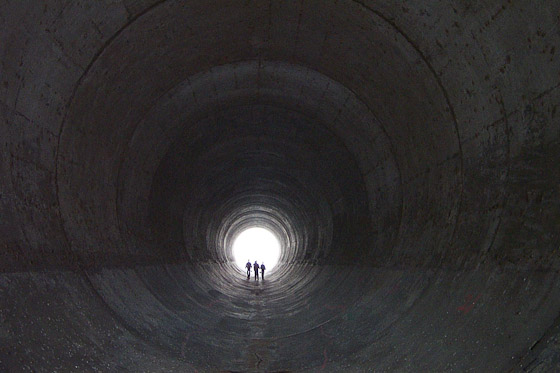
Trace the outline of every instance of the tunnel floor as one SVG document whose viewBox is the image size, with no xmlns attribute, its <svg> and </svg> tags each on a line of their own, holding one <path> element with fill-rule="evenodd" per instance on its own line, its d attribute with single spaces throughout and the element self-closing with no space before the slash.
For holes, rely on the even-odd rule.
<svg viewBox="0 0 560 373">
<path fill-rule="evenodd" d="M 536 341 L 543 321 L 555 314 L 537 310 L 558 307 L 558 290 L 552 284 L 553 275 L 513 271 L 488 271 L 402 270 L 365 267 L 351 268 L 344 266 L 304 266 L 293 270 L 308 273 L 298 280 L 274 277 L 257 281 L 240 274 L 234 278 L 222 277 L 211 264 L 188 267 L 181 264 L 130 268 L 103 269 L 83 275 L 70 272 L 21 273 L 2 276 L 3 299 L 11 312 L 3 312 L 3 320 L 22 342 L 2 356 L 6 369 L 79 370 L 85 369 L 114 370 L 289 371 L 355 370 L 460 370 L 467 366 L 482 370 L 505 370 L 518 356 L 497 352 L 515 348 L 514 341 Z M 313 283 L 323 283 L 324 289 L 312 289 Z M 229 282 L 221 288 L 215 277 Z M 32 359 L 47 353 L 52 359 Z M 503 299 L 526 299 L 523 304 Z M 406 353 L 394 354 L 395 345 Z M 543 307 L 543 297 L 552 303 Z M 495 321 L 499 312 L 502 322 Z M 542 284 L 551 283 L 545 290 Z M 23 344 L 24 340 L 37 342 Z M 410 356 L 423 357 L 412 360 Z"/>
</svg>

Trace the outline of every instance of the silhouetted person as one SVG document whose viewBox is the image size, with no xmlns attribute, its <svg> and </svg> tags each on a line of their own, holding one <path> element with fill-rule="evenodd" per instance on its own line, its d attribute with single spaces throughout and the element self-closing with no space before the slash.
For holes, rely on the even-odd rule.
<svg viewBox="0 0 560 373">
<path fill-rule="evenodd" d="M 250 278 L 250 274 L 251 266 L 252 266 L 250 262 L 250 260 L 248 260 L 247 264 L 246 262 L 247 274 L 247 278 Z"/>
<path fill-rule="evenodd" d="M 264 272 L 266 268 L 263 262 L 260 266 L 261 273 L 261 277 L 263 281 L 264 279 Z"/>
<path fill-rule="evenodd" d="M 253 265 L 255 276 L 255 280 L 259 280 L 258 279 L 259 266 L 256 260 Z"/>
</svg>

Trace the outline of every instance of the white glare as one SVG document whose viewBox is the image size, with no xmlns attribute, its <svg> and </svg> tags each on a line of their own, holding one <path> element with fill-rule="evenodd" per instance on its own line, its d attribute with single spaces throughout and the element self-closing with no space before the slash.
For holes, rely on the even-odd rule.
<svg viewBox="0 0 560 373">
<path fill-rule="evenodd" d="M 276 237 L 269 230 L 262 228 L 250 228 L 240 233 L 234 242 L 232 249 L 233 256 L 236 264 L 241 270 L 246 271 L 245 266 L 248 259 L 253 264 L 256 260 L 259 264 L 265 263 L 266 271 L 270 271 L 278 262 L 280 255 L 280 244 Z"/>
</svg>

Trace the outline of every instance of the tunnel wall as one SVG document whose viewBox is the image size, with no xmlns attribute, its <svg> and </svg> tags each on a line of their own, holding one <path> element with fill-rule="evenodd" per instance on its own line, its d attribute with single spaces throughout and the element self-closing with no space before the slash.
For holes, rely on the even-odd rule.
<svg viewBox="0 0 560 373">
<path fill-rule="evenodd" d="M 1 337 L 0 366 L 9 370 L 254 370 L 459 370 L 552 370 L 558 367 L 560 186 L 559 93 L 560 2 L 554 1 L 429 2 L 371 1 L 165 1 L 1 2 L 0 7 L 0 245 Z M 279 270 L 259 286 L 238 279 L 225 238 L 229 229 L 248 222 L 260 222 L 283 232 L 287 244 Z"/>
</svg>

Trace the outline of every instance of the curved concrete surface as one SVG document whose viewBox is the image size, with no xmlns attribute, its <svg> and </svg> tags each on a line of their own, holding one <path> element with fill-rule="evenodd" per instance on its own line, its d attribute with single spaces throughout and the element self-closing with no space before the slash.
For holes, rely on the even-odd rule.
<svg viewBox="0 0 560 373">
<path fill-rule="evenodd" d="M 560 112 L 560 2 L 525 0 L 493 1 L 247 0 L 176 1 L 172 0 L 18 1 L 0 1 L 0 326 L 0 368 L 10 371 L 546 371 L 560 370 L 560 196 Z M 234 237 L 250 226 L 268 227 L 279 237 L 283 249 L 279 266 L 264 281 L 246 280 L 233 263 L 231 248 Z"/>
</svg>

